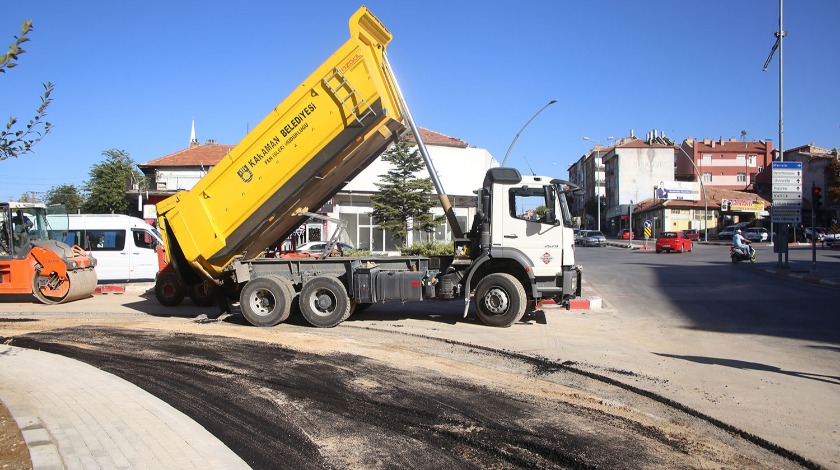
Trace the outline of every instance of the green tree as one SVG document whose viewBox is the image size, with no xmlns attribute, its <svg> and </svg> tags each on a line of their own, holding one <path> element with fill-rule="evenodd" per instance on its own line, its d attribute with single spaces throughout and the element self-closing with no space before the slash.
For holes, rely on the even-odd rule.
<svg viewBox="0 0 840 470">
<path fill-rule="evenodd" d="M 68 213 L 76 213 L 83 207 L 85 200 L 80 190 L 74 185 L 61 185 L 52 187 L 47 191 L 45 201 L 47 205 L 58 204 L 65 204 Z"/>
<path fill-rule="evenodd" d="M 127 197 L 127 189 L 129 181 L 143 181 L 142 174 L 134 168 L 136 164 L 124 150 L 110 149 L 101 154 L 107 158 L 103 163 L 94 164 L 90 172 L 90 179 L 86 183 L 84 189 L 88 196 L 83 206 L 85 212 L 95 214 L 111 213 L 128 214 L 130 209 L 130 202 Z"/>
<path fill-rule="evenodd" d="M 37 109 L 34 117 L 22 128 L 17 128 L 18 120 L 14 117 L 10 117 L 4 129 L 0 131 L 0 161 L 13 157 L 17 157 L 31 152 L 33 146 L 39 142 L 52 128 L 52 124 L 44 120 L 46 116 L 46 110 L 52 101 L 50 96 L 54 88 L 52 82 L 43 83 L 44 93 L 41 97 L 41 104 Z M 10 45 L 8 51 L 0 57 L 0 73 L 5 73 L 7 69 L 11 69 L 17 66 L 18 57 L 26 51 L 20 46 L 29 41 L 27 34 L 33 30 L 32 20 L 23 21 L 21 36 L 14 36 L 15 42 Z"/>
<path fill-rule="evenodd" d="M 373 207 L 372 216 L 380 229 L 392 231 L 394 238 L 399 238 L 403 246 L 409 232 L 415 230 L 431 232 L 445 221 L 442 216 L 434 217 L 429 211 L 435 204 L 431 198 L 434 187 L 430 178 L 419 178 L 414 174 L 425 167 L 418 150 L 405 140 L 400 140 L 383 154 L 382 159 L 393 165 L 386 175 L 379 175 L 382 181 L 375 184 L 381 191 L 370 198 Z"/>
<path fill-rule="evenodd" d="M 24 192 L 17 200 L 17 202 L 30 203 L 36 203 L 40 202 L 37 197 L 37 193 L 33 192 Z"/>
<path fill-rule="evenodd" d="M 828 197 L 824 204 L 826 203 L 830 204 L 836 202 L 840 202 L 840 158 L 835 157 L 826 168 L 826 176 L 825 180 L 827 186 L 824 190 Z M 837 149 L 835 149 L 833 154 L 837 155 Z"/>
</svg>

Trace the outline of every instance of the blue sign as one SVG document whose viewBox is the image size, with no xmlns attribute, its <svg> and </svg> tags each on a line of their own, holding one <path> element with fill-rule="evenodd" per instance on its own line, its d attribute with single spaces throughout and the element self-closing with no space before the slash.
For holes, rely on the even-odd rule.
<svg viewBox="0 0 840 470">
<path fill-rule="evenodd" d="M 644 225 L 647 228 L 651 228 L 652 226 L 652 221 L 648 219 L 649 220 L 645 220 Z"/>
<path fill-rule="evenodd" d="M 802 170 L 802 162 L 791 162 L 784 161 L 780 162 L 772 162 L 771 169 L 781 169 Z"/>
</svg>

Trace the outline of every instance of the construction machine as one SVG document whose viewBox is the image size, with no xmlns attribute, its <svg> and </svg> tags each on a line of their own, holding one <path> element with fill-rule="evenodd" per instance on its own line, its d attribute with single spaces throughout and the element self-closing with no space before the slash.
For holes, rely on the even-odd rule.
<svg viewBox="0 0 840 470">
<path fill-rule="evenodd" d="M 254 326 L 273 326 L 285 320 L 296 306 L 310 324 L 319 327 L 334 327 L 356 310 L 382 301 L 461 300 L 466 313 L 473 298 L 478 316 L 486 325 L 507 327 L 521 319 L 528 304 L 548 301 L 568 307 L 570 299 L 580 294 L 581 270 L 575 263 L 572 222 L 566 195 L 578 188 L 565 181 L 545 176 L 523 175 L 514 168 L 490 168 L 477 192 L 474 222 L 466 235 L 455 217 L 432 162 L 387 61 L 385 49 L 393 36 L 364 6 L 350 18 L 350 38 L 282 102 L 191 189 L 177 193 L 156 205 L 159 226 L 169 263 L 157 276 L 155 294 L 162 305 L 177 306 L 187 294 L 197 305 L 211 305 L 221 289 L 238 296 L 243 316 Z M 410 128 L 435 185 L 455 239 L 453 255 L 437 257 L 373 257 L 265 258 L 263 254 L 275 241 L 285 239 L 310 218 L 325 218 L 314 213 Z M 525 209 L 536 209 L 540 217 L 526 218 L 522 214 Z"/>
<path fill-rule="evenodd" d="M 97 260 L 77 245 L 70 246 L 66 243 L 68 218 L 64 205 L 47 206 L 40 203 L 0 202 L 0 294 L 32 294 L 43 304 L 57 304 L 88 297 L 95 291 L 97 279 L 94 269 Z"/>
</svg>

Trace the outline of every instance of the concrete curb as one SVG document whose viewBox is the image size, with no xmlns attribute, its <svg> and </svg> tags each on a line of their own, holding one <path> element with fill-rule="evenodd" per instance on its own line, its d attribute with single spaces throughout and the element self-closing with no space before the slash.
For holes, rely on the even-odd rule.
<svg viewBox="0 0 840 470">
<path fill-rule="evenodd" d="M 153 292 L 154 286 L 154 282 L 134 282 L 136 283 L 116 284 L 101 284 L 97 286 L 94 292 L 94 295 L 122 294 L 129 293 L 140 294 L 148 292 Z"/>
<path fill-rule="evenodd" d="M 836 288 L 840 288 L 840 280 L 832 278 L 825 278 L 810 272 L 790 272 L 782 269 L 772 268 L 763 268 L 764 272 L 778 276 L 797 280 L 813 284 Z"/>
</svg>

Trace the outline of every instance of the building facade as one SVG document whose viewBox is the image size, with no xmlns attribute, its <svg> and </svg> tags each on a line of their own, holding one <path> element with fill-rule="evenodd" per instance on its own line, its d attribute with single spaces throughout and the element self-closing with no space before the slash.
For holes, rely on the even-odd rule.
<svg viewBox="0 0 840 470">
<path fill-rule="evenodd" d="M 707 187 L 745 191 L 755 191 L 757 180 L 761 180 L 760 175 L 771 165 L 773 152 L 773 141 L 740 142 L 735 139 L 714 141 L 710 139 L 698 140 L 688 138 L 679 146 L 679 150 L 684 156 L 677 156 L 674 176 L 676 180 L 687 181 L 697 181 L 698 175 Z"/>
<path fill-rule="evenodd" d="M 647 139 L 626 139 L 608 150 L 602 157 L 605 170 L 606 220 L 606 228 L 602 227 L 603 231 L 614 233 L 621 229 L 630 228 L 630 215 L 640 200 L 655 197 L 655 192 L 662 181 L 674 181 L 675 145 L 663 137 L 652 135 Z"/>
<path fill-rule="evenodd" d="M 464 141 L 420 127 L 421 135 L 432 159 L 443 187 L 449 197 L 462 230 L 466 231 L 475 213 L 475 190 L 480 188 L 487 170 L 500 164 L 486 149 L 471 147 Z M 235 146 L 209 141 L 200 145 L 193 137 L 189 147 L 137 166 L 146 177 L 148 188 L 129 190 L 129 196 L 138 198 L 143 209 L 143 218 L 155 223 L 154 205 L 181 190 L 189 190 Z M 376 228 L 376 221 L 371 218 L 370 196 L 379 191 L 375 184 L 391 167 L 379 157 L 335 195 L 330 203 L 315 212 L 347 222 L 347 228 L 340 240 L 357 248 L 384 254 L 398 254 L 399 248 L 392 234 Z M 297 231 L 294 238 L 296 242 L 327 240 L 337 228 L 334 222 L 311 221 Z M 443 223 L 434 233 L 409 233 L 408 243 L 431 240 L 447 241 L 452 239 L 449 226 Z M 425 167 L 417 176 L 421 178 L 430 176 Z M 432 213 L 443 215 L 442 209 L 437 206 Z"/>
</svg>

